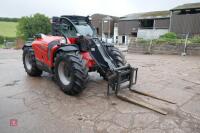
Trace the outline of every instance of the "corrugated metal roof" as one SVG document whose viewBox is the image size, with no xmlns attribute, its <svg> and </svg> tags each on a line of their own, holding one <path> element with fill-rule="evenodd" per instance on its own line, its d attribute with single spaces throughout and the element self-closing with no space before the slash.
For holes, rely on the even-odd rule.
<svg viewBox="0 0 200 133">
<path fill-rule="evenodd" d="M 121 17 L 120 18 L 121 21 L 126 20 L 134 20 L 145 19 L 149 19 L 164 18 L 169 18 L 170 16 L 170 11 L 154 11 L 152 12 L 138 13 L 129 14 L 125 16 Z"/>
<path fill-rule="evenodd" d="M 109 15 L 101 14 L 96 13 L 96 14 L 91 15 L 91 18 L 95 20 L 99 20 L 102 21 L 102 19 L 109 16 L 110 17 L 115 21 L 118 21 L 119 19 L 119 17 Z"/>
<path fill-rule="evenodd" d="M 188 3 L 186 4 L 180 5 L 170 10 L 173 10 L 171 11 L 176 10 L 189 9 L 200 9 L 200 3 Z"/>
</svg>

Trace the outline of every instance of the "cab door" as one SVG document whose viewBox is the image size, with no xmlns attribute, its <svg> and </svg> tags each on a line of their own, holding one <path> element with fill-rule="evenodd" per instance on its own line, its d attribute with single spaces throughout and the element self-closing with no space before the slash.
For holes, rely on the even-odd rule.
<svg viewBox="0 0 200 133">
<path fill-rule="evenodd" d="M 61 33 L 62 33 L 69 39 L 72 44 L 75 44 L 77 37 L 77 35 L 78 31 L 73 23 L 67 18 L 61 18 L 60 23 L 61 23 L 60 27 Z"/>
</svg>

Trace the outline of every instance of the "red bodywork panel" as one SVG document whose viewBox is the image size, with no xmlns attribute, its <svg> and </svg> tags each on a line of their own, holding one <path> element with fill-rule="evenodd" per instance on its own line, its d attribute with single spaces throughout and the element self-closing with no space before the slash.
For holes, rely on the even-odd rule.
<svg viewBox="0 0 200 133">
<path fill-rule="evenodd" d="M 32 43 L 32 47 L 34 51 L 36 59 L 42 63 L 43 63 L 49 67 L 51 68 L 54 67 L 54 62 L 53 62 L 54 57 L 52 56 L 54 56 L 57 49 L 61 47 L 56 45 L 51 48 L 50 57 L 49 59 L 48 56 L 48 44 L 52 42 L 53 41 L 57 41 L 61 39 L 63 37 L 57 36 L 45 36 L 45 37 L 38 39 L 37 39 Z M 88 52 L 81 52 L 81 54 L 83 58 L 86 62 L 86 65 L 89 69 L 90 70 L 94 67 L 95 63 L 95 62 L 90 55 L 90 53 Z M 68 45 L 72 44 L 76 44 L 76 38 L 68 38 L 67 41 Z"/>
<path fill-rule="evenodd" d="M 70 43 L 67 44 L 76 44 L 76 42 L 77 38 L 68 38 L 68 39 Z"/>
<path fill-rule="evenodd" d="M 89 52 L 81 52 L 81 54 L 83 58 L 86 62 L 86 65 L 89 69 L 90 70 L 93 68 L 96 63 L 95 62 L 93 58 L 91 57 Z"/>
</svg>

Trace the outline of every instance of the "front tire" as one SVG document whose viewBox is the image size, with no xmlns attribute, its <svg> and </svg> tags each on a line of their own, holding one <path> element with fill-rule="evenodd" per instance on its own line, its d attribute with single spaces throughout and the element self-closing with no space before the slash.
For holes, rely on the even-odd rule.
<svg viewBox="0 0 200 133">
<path fill-rule="evenodd" d="M 41 76 L 42 72 L 42 71 L 37 68 L 36 63 L 34 52 L 32 48 L 26 47 L 28 48 L 24 48 L 23 53 L 23 63 L 25 70 L 26 71 L 28 75 L 33 76 Z"/>
<path fill-rule="evenodd" d="M 117 48 L 113 46 L 109 46 L 108 49 L 108 53 L 109 51 L 110 55 L 115 62 L 117 66 L 117 67 L 121 67 L 125 65 L 127 61 L 126 61 L 124 56 L 122 52 Z"/>
<path fill-rule="evenodd" d="M 108 52 L 108 53 L 112 58 L 117 66 L 118 67 L 120 67 L 125 66 L 127 61 L 126 61 L 124 56 L 122 52 L 117 48 L 113 46 L 106 46 L 106 48 Z M 100 75 L 100 76 L 104 78 L 104 80 L 108 81 L 106 80 L 108 80 L 107 75 L 110 75 L 106 72 L 107 73 L 103 72 L 101 69 L 97 70 L 97 71 Z"/>
<path fill-rule="evenodd" d="M 75 95 L 79 94 L 85 89 L 88 78 L 88 71 L 79 53 L 70 53 L 60 52 L 62 53 L 58 53 L 56 58 L 55 65 L 55 75 L 57 83 L 63 91 L 67 94 L 71 95 Z"/>
</svg>

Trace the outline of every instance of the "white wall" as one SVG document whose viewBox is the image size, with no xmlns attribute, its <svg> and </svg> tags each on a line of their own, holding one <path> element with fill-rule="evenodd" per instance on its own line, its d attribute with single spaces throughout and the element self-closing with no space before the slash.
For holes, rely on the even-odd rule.
<svg viewBox="0 0 200 133">
<path fill-rule="evenodd" d="M 162 35 L 163 35 L 168 32 L 170 31 L 167 29 L 138 29 L 137 37 L 139 38 L 148 39 L 157 39 Z"/>
<path fill-rule="evenodd" d="M 113 39 L 114 37 L 114 43 L 117 43 L 117 40 L 119 43 L 119 39 L 116 39 L 117 35 L 118 37 L 118 27 L 114 27 L 114 34 Z"/>
<path fill-rule="evenodd" d="M 118 38 L 118 43 L 121 44 L 122 44 L 122 36 L 119 35 Z"/>
</svg>

